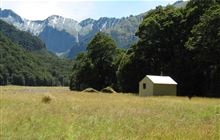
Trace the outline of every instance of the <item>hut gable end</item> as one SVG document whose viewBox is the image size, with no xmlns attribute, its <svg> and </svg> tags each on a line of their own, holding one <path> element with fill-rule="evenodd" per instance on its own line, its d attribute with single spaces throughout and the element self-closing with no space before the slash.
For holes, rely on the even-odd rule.
<svg viewBox="0 0 220 140">
<path fill-rule="evenodd" d="M 171 77 L 167 76 L 160 76 L 150 75 L 146 75 L 139 83 L 139 95 L 142 96 L 153 96 L 172 95 L 176 95 L 176 88 L 177 84 Z"/>
</svg>

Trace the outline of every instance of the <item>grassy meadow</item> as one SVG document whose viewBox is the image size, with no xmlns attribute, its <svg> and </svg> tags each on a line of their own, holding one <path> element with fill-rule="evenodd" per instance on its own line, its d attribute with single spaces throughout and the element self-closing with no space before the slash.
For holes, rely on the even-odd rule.
<svg viewBox="0 0 220 140">
<path fill-rule="evenodd" d="M 154 139 L 177 140 L 220 140 L 220 106 L 220 99 L 200 98 L 193 98 L 190 100 L 186 97 L 141 97 L 130 94 L 83 93 L 70 91 L 67 87 L 30 87 L 8 86 L 2 86 L 0 89 L 0 111 L 1 115 L 0 122 L 0 140 L 77 140 L 130 140 Z"/>
</svg>

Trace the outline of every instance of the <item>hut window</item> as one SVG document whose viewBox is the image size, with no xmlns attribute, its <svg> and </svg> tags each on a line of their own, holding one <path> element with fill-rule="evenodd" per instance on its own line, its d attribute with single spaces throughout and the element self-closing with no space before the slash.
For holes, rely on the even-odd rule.
<svg viewBox="0 0 220 140">
<path fill-rule="evenodd" d="M 143 83 L 143 89 L 146 89 L 146 83 Z"/>
</svg>

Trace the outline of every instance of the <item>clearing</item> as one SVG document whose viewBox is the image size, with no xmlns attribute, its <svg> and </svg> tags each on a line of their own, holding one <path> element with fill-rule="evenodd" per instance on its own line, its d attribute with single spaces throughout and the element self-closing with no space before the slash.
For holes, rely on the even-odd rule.
<svg viewBox="0 0 220 140">
<path fill-rule="evenodd" d="M 0 86 L 0 109 L 1 113 L 0 124 L 1 128 L 0 133 L 0 139 L 4 140 L 8 139 L 13 140 L 19 139 L 26 140 L 36 139 L 43 140 L 60 140 L 64 139 L 71 140 L 77 139 L 81 140 L 88 139 L 98 139 L 102 140 L 115 139 L 113 140 L 126 139 L 136 140 L 143 139 L 168 139 L 172 140 L 176 139 L 181 140 L 195 140 L 199 139 L 204 140 L 220 140 L 220 99 L 200 98 L 193 98 L 190 100 L 186 97 L 141 97 L 130 94 L 120 94 L 116 93 L 112 94 L 96 93 L 84 93 L 69 91 L 67 87 L 30 87 L 8 86 Z M 45 97 L 49 97 L 51 102 L 46 103 L 41 100 Z"/>
</svg>

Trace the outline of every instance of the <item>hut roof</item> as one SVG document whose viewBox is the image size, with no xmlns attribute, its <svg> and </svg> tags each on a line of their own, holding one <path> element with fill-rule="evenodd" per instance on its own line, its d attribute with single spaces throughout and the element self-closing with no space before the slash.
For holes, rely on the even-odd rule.
<svg viewBox="0 0 220 140">
<path fill-rule="evenodd" d="M 167 76 L 160 76 L 150 75 L 146 75 L 146 77 L 147 77 L 155 84 L 170 84 L 177 85 L 177 84 L 171 77 Z"/>
</svg>

